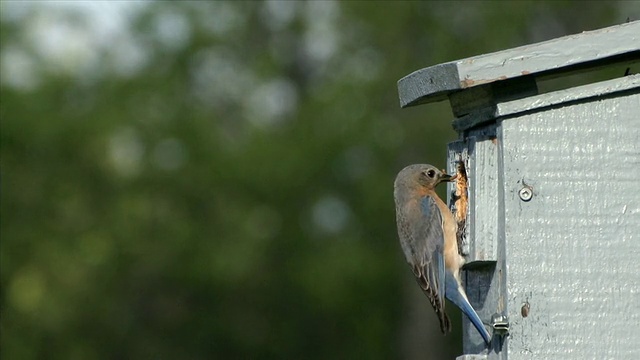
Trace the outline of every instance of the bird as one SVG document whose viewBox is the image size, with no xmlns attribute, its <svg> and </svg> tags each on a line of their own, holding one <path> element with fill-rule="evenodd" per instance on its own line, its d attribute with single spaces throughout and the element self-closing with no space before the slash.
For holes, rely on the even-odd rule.
<svg viewBox="0 0 640 360">
<path fill-rule="evenodd" d="M 394 196 L 396 208 L 396 218 L 399 240 L 406 259 L 413 272 L 419 285 L 431 303 L 439 320 L 441 331 L 445 334 L 451 331 L 451 323 L 445 311 L 445 297 L 454 304 L 466 315 L 482 337 L 486 344 L 490 345 L 491 337 L 478 315 L 469 302 L 461 281 L 460 273 L 465 259 L 459 253 L 456 233 L 457 225 L 450 210 L 434 191 L 439 183 L 455 181 L 457 175 L 451 176 L 431 165 L 425 164 L 414 164 L 406 167 L 399 172 L 394 183 Z"/>
</svg>

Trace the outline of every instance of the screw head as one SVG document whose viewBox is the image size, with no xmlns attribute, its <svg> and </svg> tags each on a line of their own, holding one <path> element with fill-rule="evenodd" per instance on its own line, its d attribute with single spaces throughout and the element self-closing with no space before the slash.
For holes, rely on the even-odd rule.
<svg viewBox="0 0 640 360">
<path fill-rule="evenodd" d="M 531 200 L 533 196 L 533 192 L 532 188 L 528 186 L 525 186 L 519 190 L 519 197 L 520 197 L 522 201 L 529 201 Z"/>
</svg>

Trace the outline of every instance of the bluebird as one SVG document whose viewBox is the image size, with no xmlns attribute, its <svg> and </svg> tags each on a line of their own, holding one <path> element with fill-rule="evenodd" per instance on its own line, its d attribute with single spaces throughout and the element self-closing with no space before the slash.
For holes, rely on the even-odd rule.
<svg viewBox="0 0 640 360">
<path fill-rule="evenodd" d="M 445 334 L 451 330 L 450 320 L 445 312 L 445 297 L 461 309 L 478 331 L 486 343 L 490 344 L 490 336 L 476 312 L 470 304 L 461 282 L 460 271 L 465 259 L 459 254 L 456 235 L 457 225 L 450 210 L 434 191 L 437 184 L 455 180 L 456 176 L 450 176 L 433 166 L 424 164 L 414 164 L 406 167 L 399 172 L 394 183 L 394 191 L 397 225 L 400 242 L 407 261 L 413 271 L 418 283 L 428 298 L 438 317 L 441 329 Z"/>
</svg>

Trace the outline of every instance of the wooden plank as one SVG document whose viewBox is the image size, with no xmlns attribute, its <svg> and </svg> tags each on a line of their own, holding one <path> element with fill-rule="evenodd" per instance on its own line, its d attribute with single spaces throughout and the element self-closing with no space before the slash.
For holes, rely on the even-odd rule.
<svg viewBox="0 0 640 360">
<path fill-rule="evenodd" d="M 499 118 L 511 117 L 518 114 L 529 111 L 539 111 L 547 107 L 556 106 L 562 104 L 566 104 L 577 101 L 583 101 L 594 97 L 609 96 L 617 92 L 636 91 L 640 88 L 640 73 L 619 78 L 581 86 L 511 101 L 500 102 L 492 106 L 465 116 L 455 119 L 453 123 L 454 129 L 459 132 L 477 126 L 486 122 L 493 122 Z"/>
<path fill-rule="evenodd" d="M 616 93 L 619 95 L 523 114 L 519 117 L 499 122 L 499 137 L 503 146 L 504 202 L 504 238 L 505 258 L 508 264 L 506 299 L 511 328 L 507 350 L 509 360 L 530 359 L 631 359 L 639 355 L 640 309 L 640 263 L 635 259 L 640 250 L 640 194 L 637 190 L 640 177 L 640 122 L 638 118 L 640 94 Z M 518 192 L 526 185 L 532 187 L 534 197 L 529 201 L 523 201 Z M 526 304 L 528 309 L 526 318 L 521 308 Z"/>
<path fill-rule="evenodd" d="M 600 66 L 604 63 L 619 61 L 627 61 L 640 58 L 640 20 L 606 28 L 563 37 L 547 41 L 442 64 L 418 70 L 397 81 L 401 108 L 434 101 L 441 100 L 450 93 L 495 82 L 531 76 L 569 71 L 579 68 Z"/>
</svg>

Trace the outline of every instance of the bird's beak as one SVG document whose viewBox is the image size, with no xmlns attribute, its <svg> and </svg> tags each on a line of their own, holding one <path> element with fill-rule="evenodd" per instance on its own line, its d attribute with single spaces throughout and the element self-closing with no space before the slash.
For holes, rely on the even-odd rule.
<svg viewBox="0 0 640 360">
<path fill-rule="evenodd" d="M 443 173 L 440 178 L 440 182 L 449 182 L 453 181 L 457 178 L 457 174 L 452 176 L 445 173 Z"/>
</svg>

